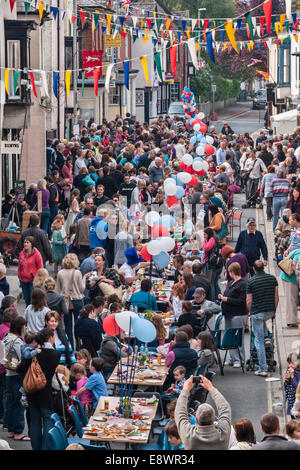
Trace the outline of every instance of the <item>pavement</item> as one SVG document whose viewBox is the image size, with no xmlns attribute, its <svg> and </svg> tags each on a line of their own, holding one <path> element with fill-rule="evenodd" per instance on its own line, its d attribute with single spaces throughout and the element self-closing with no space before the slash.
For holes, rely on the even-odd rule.
<svg viewBox="0 0 300 470">
<path fill-rule="evenodd" d="M 237 135 L 240 132 L 245 132 L 252 133 L 256 131 L 264 125 L 264 110 L 252 110 L 252 102 L 238 102 L 233 105 L 227 107 L 217 112 L 218 116 L 218 121 L 211 121 L 209 125 L 215 125 L 217 133 L 221 132 L 223 125 L 224 121 L 227 121 L 230 126 Z"/>
</svg>

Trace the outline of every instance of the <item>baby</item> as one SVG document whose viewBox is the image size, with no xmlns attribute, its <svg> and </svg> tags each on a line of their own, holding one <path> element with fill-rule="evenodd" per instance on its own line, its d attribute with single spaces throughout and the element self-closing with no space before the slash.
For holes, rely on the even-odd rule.
<svg viewBox="0 0 300 470">
<path fill-rule="evenodd" d="M 27 360 L 31 359 L 35 356 L 41 352 L 41 348 L 38 344 L 37 340 L 37 336 L 34 332 L 29 331 L 25 333 L 24 339 L 25 343 L 21 347 L 21 360 L 23 359 L 27 359 Z M 22 395 L 20 400 L 25 409 L 28 405 L 26 393 L 23 388 L 21 386 L 20 391 Z"/>
</svg>

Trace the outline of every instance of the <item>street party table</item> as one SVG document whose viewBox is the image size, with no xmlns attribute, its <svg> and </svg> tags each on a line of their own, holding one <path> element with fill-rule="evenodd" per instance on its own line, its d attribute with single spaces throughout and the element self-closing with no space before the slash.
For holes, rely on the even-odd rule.
<svg viewBox="0 0 300 470">
<path fill-rule="evenodd" d="M 84 429 L 83 439 L 102 442 L 112 442 L 128 444 L 134 443 L 136 444 L 148 442 L 152 422 L 156 414 L 158 403 L 158 399 L 132 398 L 131 401 L 133 408 L 133 419 L 125 418 L 118 414 L 119 406 L 119 397 L 100 397 L 98 404 L 93 416 L 90 419 L 88 425 Z M 105 410 L 105 403 L 107 406 Z"/>
<path fill-rule="evenodd" d="M 172 290 L 172 286 L 174 285 L 174 281 L 156 278 L 152 278 L 152 288 L 150 292 L 151 294 L 155 295 L 157 303 L 161 310 L 165 309 L 167 305 L 166 304 L 170 299 L 171 294 Z M 128 297 L 136 292 L 140 291 L 141 287 L 141 280 L 136 280 L 130 288 Z"/>
<path fill-rule="evenodd" d="M 164 384 L 169 371 L 169 367 L 165 366 L 165 362 L 164 359 L 157 358 L 152 360 L 152 364 L 146 365 L 143 367 L 137 367 L 135 373 L 133 381 L 133 385 L 139 386 L 156 387 L 163 387 Z M 119 366 L 117 365 L 111 375 L 107 382 L 108 384 L 112 384 L 116 385 L 119 384 L 119 376 L 118 374 Z M 125 365 L 127 362 L 124 358 L 122 362 L 124 365 L 124 367 L 122 371 L 125 375 L 127 367 Z"/>
</svg>

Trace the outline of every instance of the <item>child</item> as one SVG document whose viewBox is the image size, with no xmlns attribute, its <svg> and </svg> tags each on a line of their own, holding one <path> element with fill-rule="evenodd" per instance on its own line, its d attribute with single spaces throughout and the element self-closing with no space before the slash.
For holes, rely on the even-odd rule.
<svg viewBox="0 0 300 470">
<path fill-rule="evenodd" d="M 85 366 L 79 363 L 74 363 L 71 368 L 71 375 L 75 378 L 76 382 L 76 391 L 80 390 L 81 388 L 85 386 L 88 380 Z M 79 399 L 86 413 L 87 417 L 90 417 L 92 413 L 93 403 L 93 392 L 88 389 L 82 393 L 79 397 Z"/>
<path fill-rule="evenodd" d="M 21 360 L 23 359 L 27 359 L 27 360 L 31 359 L 42 351 L 38 344 L 37 339 L 37 335 L 30 331 L 25 333 L 24 338 L 25 344 L 21 344 Z M 22 386 L 19 391 L 23 394 L 22 395 L 20 400 L 24 407 L 27 407 L 28 405 L 26 393 L 23 388 Z"/>
<path fill-rule="evenodd" d="M 9 295 L 10 287 L 7 281 L 6 276 L 6 267 L 4 263 L 0 261 L 0 292 L 2 292 L 4 296 Z"/>
<path fill-rule="evenodd" d="M 185 367 L 181 366 L 177 366 L 173 371 L 174 378 L 176 383 L 172 383 L 170 388 L 166 391 L 166 395 L 168 396 L 172 396 L 172 398 L 175 398 L 180 395 L 181 392 L 185 381 L 185 377 L 186 371 Z"/>
<path fill-rule="evenodd" d="M 297 419 L 296 419 L 289 421 L 286 425 L 285 430 L 286 436 L 288 439 L 289 440 L 296 440 L 298 444 L 299 442 L 300 444 L 300 421 Z"/>
<path fill-rule="evenodd" d="M 92 359 L 90 354 L 88 350 L 86 349 L 81 349 L 80 351 L 76 352 L 75 353 L 76 362 L 83 365 L 85 367 L 87 376 L 88 378 L 91 374 L 89 369 L 89 365 Z"/>
<path fill-rule="evenodd" d="M 38 270 L 35 277 L 33 281 L 33 284 L 34 288 L 39 288 L 45 290 L 45 280 L 49 278 L 49 274 L 47 270 L 43 268 L 42 268 Z"/>
<path fill-rule="evenodd" d="M 150 318 L 150 322 L 155 326 L 156 330 L 156 341 L 158 342 L 159 346 L 161 346 L 165 344 L 165 341 L 168 336 L 166 328 L 164 326 L 162 318 L 158 315 L 155 315 L 155 314 Z"/>
<path fill-rule="evenodd" d="M 194 331 L 196 324 L 197 318 L 192 312 L 193 307 L 191 301 L 183 301 L 182 304 L 182 313 L 179 318 L 178 321 L 178 325 L 179 327 L 186 324 L 190 324 L 192 326 L 193 330 Z"/>
<path fill-rule="evenodd" d="M 176 322 L 182 313 L 182 302 L 184 299 L 184 290 L 183 286 L 178 283 L 177 283 L 173 285 L 172 294 L 172 303 L 168 302 L 170 307 L 173 312 Z"/>
<path fill-rule="evenodd" d="M 172 451 L 180 450 L 184 449 L 181 439 L 179 435 L 176 423 L 172 419 L 163 430 L 165 431 L 168 441 L 171 444 L 166 449 L 164 445 L 163 451 L 164 450 L 174 450 Z"/>
<path fill-rule="evenodd" d="M 214 361 L 214 340 L 210 332 L 200 332 L 197 338 L 195 349 L 198 355 L 198 364 L 199 366 L 203 366 L 207 365 L 208 367 L 213 365 Z"/>
<path fill-rule="evenodd" d="M 296 399 L 296 392 L 298 385 L 300 381 L 300 361 L 296 353 L 292 352 L 294 353 L 289 354 L 287 359 L 288 367 L 287 371 L 285 375 L 285 380 L 284 384 L 285 394 L 287 405 L 287 415 L 291 415 L 291 411 Z"/>
<path fill-rule="evenodd" d="M 93 394 L 93 413 L 97 406 L 100 396 L 108 396 L 106 385 L 104 378 L 101 372 L 104 362 L 102 358 L 93 358 L 90 363 L 90 371 L 92 374 L 87 381 L 84 386 L 77 390 L 76 396 L 80 397 L 86 390 L 90 390 Z"/>
<path fill-rule="evenodd" d="M 56 219 L 53 223 L 51 227 L 52 233 L 53 231 L 52 238 L 52 252 L 54 264 L 54 278 L 57 279 L 58 270 L 58 266 L 61 265 L 62 260 L 67 253 L 67 238 L 64 234 L 62 230 L 63 224 L 61 219 Z"/>
</svg>

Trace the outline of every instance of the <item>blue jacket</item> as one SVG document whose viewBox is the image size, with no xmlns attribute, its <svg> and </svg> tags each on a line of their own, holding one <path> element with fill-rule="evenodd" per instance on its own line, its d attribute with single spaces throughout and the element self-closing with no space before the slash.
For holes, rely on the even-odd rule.
<svg viewBox="0 0 300 470">
<path fill-rule="evenodd" d="M 248 234 L 248 230 L 244 230 L 240 233 L 235 249 L 235 253 L 239 253 L 239 252 L 243 253 L 246 257 L 251 268 L 256 260 L 260 259 L 262 253 L 264 260 L 268 260 L 268 252 L 267 247 L 262 234 L 260 231 L 256 231 L 255 234 Z"/>
<path fill-rule="evenodd" d="M 136 292 L 132 295 L 132 296 L 130 301 L 133 306 L 141 307 L 146 309 L 153 310 L 158 310 L 156 299 L 154 295 L 147 292 L 145 292 L 141 290 L 142 291 Z"/>
<path fill-rule="evenodd" d="M 91 222 L 90 227 L 89 240 L 90 238 L 90 248 L 93 249 L 97 247 L 101 247 L 105 248 L 106 246 L 106 241 L 108 226 L 106 222 L 104 221 L 102 217 L 94 217 Z M 100 230 L 101 234 L 101 238 L 99 238 L 96 232 L 97 228 L 98 230 L 98 235 Z M 100 227 L 101 228 L 98 228 L 99 223 Z"/>
</svg>

